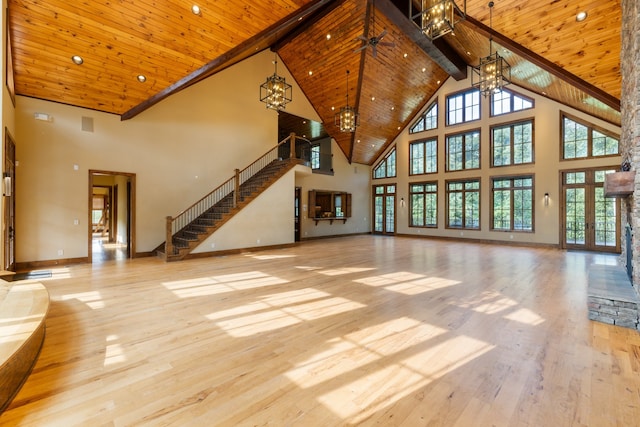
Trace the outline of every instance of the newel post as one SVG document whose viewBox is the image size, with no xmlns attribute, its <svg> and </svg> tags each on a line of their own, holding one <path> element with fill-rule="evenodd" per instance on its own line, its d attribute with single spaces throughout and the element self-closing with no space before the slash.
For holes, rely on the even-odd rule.
<svg viewBox="0 0 640 427">
<path fill-rule="evenodd" d="M 168 257 L 173 254 L 172 231 L 172 220 L 173 220 L 171 216 L 167 216 L 166 219 L 166 233 L 165 252 L 165 256 Z"/>
<path fill-rule="evenodd" d="M 239 199 L 238 194 L 239 196 L 240 184 L 240 173 L 239 169 L 235 169 L 234 189 L 233 204 L 233 208 L 237 207 L 237 204 Z"/>
<path fill-rule="evenodd" d="M 294 132 L 290 133 L 290 159 L 295 159 L 296 157 L 295 149 L 296 141 L 296 136 Z"/>
</svg>

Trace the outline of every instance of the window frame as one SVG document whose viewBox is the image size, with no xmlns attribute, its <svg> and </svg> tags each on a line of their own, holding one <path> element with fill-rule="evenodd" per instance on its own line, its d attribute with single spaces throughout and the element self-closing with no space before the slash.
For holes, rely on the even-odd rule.
<svg viewBox="0 0 640 427">
<path fill-rule="evenodd" d="M 409 134 L 416 134 L 422 132 L 438 129 L 439 108 L 437 99 L 431 103 L 420 117 L 411 124 L 409 128 Z M 427 116 L 434 108 L 436 109 L 435 126 L 431 128 L 427 128 L 426 124 L 427 122 Z M 420 130 L 415 131 L 413 130 L 421 121 L 424 127 Z"/>
<path fill-rule="evenodd" d="M 497 176 L 490 177 L 490 231 L 516 233 L 535 233 L 535 174 L 532 173 L 528 174 L 524 174 Z M 515 213 L 514 204 L 514 192 L 519 189 L 530 189 L 531 193 L 531 198 L 530 202 L 531 210 L 531 229 L 518 229 L 514 228 L 515 221 L 514 220 Z M 510 194 L 510 207 L 509 209 L 510 223 L 510 228 L 495 228 L 495 190 L 502 191 L 509 190 Z M 531 179 L 531 187 L 515 187 L 512 182 L 519 179 Z M 506 181 L 511 180 L 511 186 L 497 188 L 493 185 L 498 181 Z"/>
<path fill-rule="evenodd" d="M 560 110 L 560 135 L 559 139 L 560 161 L 570 161 L 594 159 L 601 159 L 611 157 L 616 157 L 621 155 L 620 150 L 620 136 L 612 132 L 566 112 Z M 574 122 L 587 128 L 587 155 L 584 157 L 573 157 L 567 158 L 565 155 L 565 118 Z M 613 154 L 597 155 L 593 155 L 593 132 L 595 131 L 618 141 L 618 148 L 617 153 Z"/>
<path fill-rule="evenodd" d="M 508 112 L 498 113 L 494 113 L 494 94 L 492 93 L 489 101 L 490 103 L 490 117 L 497 117 L 528 110 L 535 108 L 535 99 L 531 98 L 511 89 L 502 88 L 501 91 L 505 92 L 510 94 L 510 102 L 509 100 L 510 109 Z M 532 107 L 516 110 L 513 109 L 514 105 L 514 97 L 518 97 L 531 103 Z"/>
<path fill-rule="evenodd" d="M 321 153 L 321 147 L 319 143 L 314 143 L 316 144 L 311 144 L 310 153 L 310 166 L 312 170 L 316 169 L 320 169 L 321 161 L 320 163 Z M 314 167 L 314 157 L 318 157 L 315 160 L 317 161 L 317 165 L 318 166 Z M 313 155 L 315 154 L 316 156 Z"/>
<path fill-rule="evenodd" d="M 482 97 L 479 90 L 474 88 L 470 88 L 446 95 L 445 100 L 445 126 L 454 126 L 463 124 L 467 124 L 472 122 L 481 120 L 482 116 Z M 462 121 L 453 123 L 450 120 L 450 100 L 457 97 L 462 97 L 462 107 L 460 108 L 462 111 Z M 477 118 L 467 119 L 467 109 L 471 108 L 477 104 L 467 105 L 466 99 L 466 95 L 472 94 L 476 94 L 478 99 L 477 108 Z"/>
<path fill-rule="evenodd" d="M 409 164 L 408 170 L 409 172 L 409 176 L 413 176 L 434 174 L 438 173 L 438 136 L 433 136 L 435 137 L 417 140 L 409 142 L 409 154 L 408 158 Z M 423 172 L 414 172 L 413 167 L 413 145 L 421 144 L 425 145 L 424 150 L 425 155 L 422 159 L 422 168 Z M 426 160 L 429 158 L 426 154 L 427 153 L 426 148 L 427 143 L 435 143 L 435 170 L 431 171 L 427 171 L 427 165 L 430 163 Z"/>
<path fill-rule="evenodd" d="M 481 208 L 482 190 L 480 177 L 471 177 L 469 178 L 445 180 L 445 229 L 460 230 L 471 230 L 480 231 L 481 227 L 482 213 Z M 449 189 L 450 184 L 459 183 L 465 184 L 470 183 L 478 183 L 478 189 L 470 190 L 462 189 L 462 226 L 451 226 L 450 209 L 450 194 L 453 192 Z M 470 192 L 477 193 L 478 198 L 477 209 L 477 227 L 466 227 L 466 213 L 467 212 L 466 203 L 467 193 L 472 193 Z"/>
<path fill-rule="evenodd" d="M 420 182 L 410 182 L 408 185 L 409 204 L 408 225 L 411 228 L 438 228 L 438 195 L 439 191 L 438 186 L 438 181 L 422 181 Z M 422 195 L 424 200 L 423 219 L 424 225 L 414 225 L 413 206 L 414 200 L 413 195 Z M 435 224 L 427 224 L 427 218 L 428 218 L 426 205 L 426 196 L 429 194 L 435 194 Z M 421 192 L 412 192 L 412 185 L 435 186 L 435 191 L 426 191 L 426 189 Z"/>
<path fill-rule="evenodd" d="M 468 170 L 478 170 L 482 168 L 482 149 L 481 145 L 482 139 L 481 132 L 481 128 L 474 128 L 476 129 L 471 129 L 461 132 L 451 133 L 445 135 L 445 172 L 458 172 Z M 462 167 L 461 169 L 451 169 L 449 152 L 449 138 L 456 137 L 458 136 L 463 136 Z M 478 133 L 478 167 L 466 167 L 466 135 Z"/>
<path fill-rule="evenodd" d="M 535 117 L 519 120 L 492 125 L 490 127 L 490 149 L 489 147 L 490 155 L 490 167 L 495 168 L 535 164 Z M 514 146 L 514 126 L 531 123 L 531 161 L 527 162 L 517 163 L 514 162 L 515 151 Z M 503 129 L 508 127 L 510 130 L 510 162 L 507 164 L 495 165 L 494 147 L 494 131 L 497 129 Z"/>
<path fill-rule="evenodd" d="M 377 165 L 372 168 L 372 179 L 376 179 L 395 178 L 397 177 L 397 158 L 396 147 L 394 146 L 378 163 Z M 387 163 L 391 156 L 394 156 L 393 175 L 389 175 L 388 172 L 389 167 Z M 376 172 L 379 168 L 384 166 L 385 172 L 385 176 L 376 177 Z"/>
</svg>

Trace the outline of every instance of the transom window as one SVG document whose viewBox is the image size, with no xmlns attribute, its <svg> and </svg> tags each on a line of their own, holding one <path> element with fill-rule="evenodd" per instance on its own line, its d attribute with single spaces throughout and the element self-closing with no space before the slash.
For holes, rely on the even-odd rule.
<svg viewBox="0 0 640 427">
<path fill-rule="evenodd" d="M 412 183 L 409 185 L 410 203 L 409 208 L 410 212 L 409 227 L 437 227 L 437 182 L 423 182 L 421 183 Z"/>
<path fill-rule="evenodd" d="M 480 182 L 477 178 L 473 180 L 457 181 L 446 181 L 447 205 L 447 228 L 474 229 L 480 229 Z"/>
<path fill-rule="evenodd" d="M 396 176 L 396 149 L 394 148 L 386 155 L 374 169 L 373 175 L 375 179 L 394 177 Z"/>
<path fill-rule="evenodd" d="M 480 119 L 480 93 L 478 89 L 474 89 L 447 96 L 446 101 L 446 107 L 447 111 L 446 118 L 446 124 L 449 125 L 464 123 Z"/>
<path fill-rule="evenodd" d="M 435 102 L 429 106 L 424 114 L 421 115 L 411 126 L 409 132 L 411 134 L 428 130 L 437 129 L 438 107 L 437 101 Z"/>
<path fill-rule="evenodd" d="M 409 150 L 410 162 L 410 175 L 417 175 L 437 172 L 437 139 L 430 139 L 428 140 L 411 142 Z"/>
<path fill-rule="evenodd" d="M 534 100 L 506 89 L 502 89 L 499 91 L 491 94 L 491 116 L 495 116 L 533 108 L 534 104 Z"/>
<path fill-rule="evenodd" d="M 446 141 L 446 171 L 455 171 L 469 169 L 476 169 L 480 168 L 480 133 L 478 129 L 470 132 L 447 136 Z"/>
<path fill-rule="evenodd" d="M 562 121 L 563 159 L 581 159 L 593 157 L 614 156 L 619 154 L 619 138 L 607 132 L 592 125 L 586 124 L 567 114 L 562 114 Z"/>
<path fill-rule="evenodd" d="M 523 176 L 521 177 L 495 178 L 492 181 L 492 229 L 502 231 L 533 231 L 533 176 Z"/>
<path fill-rule="evenodd" d="M 533 128 L 533 119 L 527 121 L 493 127 L 491 130 L 491 142 L 492 166 L 503 166 L 517 164 L 533 163 Z"/>
</svg>

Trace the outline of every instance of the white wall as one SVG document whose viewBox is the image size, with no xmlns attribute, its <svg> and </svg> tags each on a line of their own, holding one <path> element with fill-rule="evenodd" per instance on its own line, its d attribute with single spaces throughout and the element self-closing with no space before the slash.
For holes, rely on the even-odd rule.
<svg viewBox="0 0 640 427">
<path fill-rule="evenodd" d="M 509 86 L 512 90 L 535 100 L 535 108 L 519 112 L 494 117 L 490 117 L 488 98 L 481 97 L 481 120 L 452 126 L 445 126 L 446 95 L 471 88 L 471 79 L 459 81 L 449 78 L 432 100 L 438 100 L 438 129 L 409 135 L 409 126 L 404 130 L 389 148 L 396 147 L 397 177 L 393 178 L 372 180 L 372 184 L 397 183 L 397 234 L 403 234 L 518 242 L 556 245 L 560 243 L 560 170 L 584 167 L 609 166 L 620 167 L 620 157 L 570 161 L 560 161 L 560 112 L 563 111 L 619 135 L 620 128 L 530 92 L 514 85 Z M 490 177 L 526 174 L 534 174 L 535 233 L 490 231 Z M 535 161 L 534 165 L 522 165 L 494 168 L 490 168 L 490 126 L 534 117 L 534 139 Z M 468 178 L 481 178 L 481 230 L 446 229 L 445 224 L 446 219 L 445 206 L 445 180 Z M 479 128 L 481 133 L 481 170 L 445 172 L 445 138 L 447 134 L 456 133 Z M 438 181 L 438 228 L 409 227 L 409 182 Z M 438 173 L 425 175 L 409 176 L 409 142 L 434 137 L 438 137 Z M 544 195 L 547 191 L 550 196 L 549 206 L 544 206 Z M 404 208 L 399 204 L 402 197 L 406 202 Z"/>
<path fill-rule="evenodd" d="M 277 114 L 259 102 L 259 86 L 273 71 L 273 53 L 264 51 L 168 98 L 131 120 L 121 121 L 118 116 L 25 97 L 17 97 L 16 126 L 17 159 L 20 163 L 16 171 L 17 199 L 16 260 L 26 262 L 88 257 L 87 231 L 88 227 L 88 170 L 98 170 L 136 174 L 136 252 L 148 252 L 165 240 L 165 216 L 174 216 L 231 176 L 236 168 L 242 169 L 277 144 Z M 317 121 L 317 115 L 284 66 L 277 70 L 293 84 L 293 102 L 287 106 L 287 112 Z M 82 116 L 94 118 L 94 132 L 81 131 Z M 33 120 L 36 112 L 50 114 L 52 122 Z"/>
</svg>

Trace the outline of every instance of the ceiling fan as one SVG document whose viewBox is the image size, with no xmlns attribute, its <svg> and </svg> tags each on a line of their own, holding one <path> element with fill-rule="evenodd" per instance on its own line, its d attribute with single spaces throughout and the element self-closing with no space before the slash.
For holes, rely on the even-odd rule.
<svg viewBox="0 0 640 427">
<path fill-rule="evenodd" d="M 388 30 L 384 29 L 378 36 L 368 37 L 366 33 L 363 35 L 357 37 L 356 40 L 359 40 L 363 42 L 362 46 L 354 51 L 354 53 L 360 52 L 370 46 L 372 49 L 372 54 L 374 58 L 377 57 L 377 47 L 382 46 L 395 47 L 395 44 L 391 42 L 385 42 L 381 40 L 386 36 Z M 372 1 L 371 5 L 372 9 L 372 18 L 371 27 L 373 32 L 375 32 L 375 1 Z"/>
</svg>

